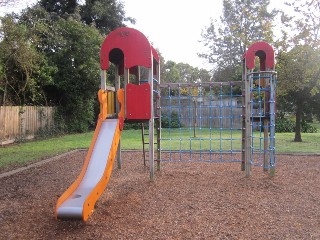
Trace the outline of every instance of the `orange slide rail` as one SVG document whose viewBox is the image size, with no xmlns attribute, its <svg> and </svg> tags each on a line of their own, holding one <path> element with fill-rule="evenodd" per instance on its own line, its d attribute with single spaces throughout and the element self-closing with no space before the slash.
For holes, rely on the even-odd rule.
<svg viewBox="0 0 320 240">
<path fill-rule="evenodd" d="M 119 119 L 117 124 L 108 158 L 107 165 L 104 172 L 103 176 L 96 186 L 92 190 L 86 199 L 83 207 L 82 216 L 82 220 L 86 221 L 94 211 L 94 205 L 101 195 L 106 187 L 109 181 L 113 167 L 114 162 L 121 134 L 123 117 L 124 113 L 123 111 L 124 97 L 124 93 L 123 89 L 119 89 L 117 93 L 121 111 L 120 110 Z M 85 174 L 92 155 L 93 150 L 97 140 L 98 135 L 100 131 L 103 120 L 107 117 L 107 107 L 106 102 L 107 100 L 106 93 L 99 91 L 98 95 L 100 103 L 101 108 L 99 109 L 101 110 L 95 131 L 85 160 L 81 171 L 78 177 L 70 186 L 61 196 L 58 200 L 55 209 L 55 216 L 57 219 L 57 211 L 63 202 L 67 200 L 77 188 L 81 182 Z"/>
</svg>

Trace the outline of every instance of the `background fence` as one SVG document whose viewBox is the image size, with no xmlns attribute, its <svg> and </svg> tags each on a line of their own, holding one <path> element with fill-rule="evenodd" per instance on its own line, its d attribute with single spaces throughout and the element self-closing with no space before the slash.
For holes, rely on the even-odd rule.
<svg viewBox="0 0 320 240">
<path fill-rule="evenodd" d="M 34 138 L 34 137 L 40 130 L 49 131 L 54 127 L 54 114 L 55 108 L 53 107 L 26 106 L 24 107 L 16 106 L 0 106 L 0 145 L 11 143 L 17 140 Z"/>
<path fill-rule="evenodd" d="M 232 128 L 236 129 L 241 129 L 242 125 L 242 119 L 243 109 L 241 99 L 242 98 L 238 96 L 231 98 L 226 98 L 219 100 L 212 100 L 208 97 L 203 97 L 195 99 L 191 97 L 162 97 L 161 102 L 161 109 L 163 120 L 168 119 L 169 123 L 177 119 L 178 117 L 179 127 L 193 127 L 195 123 L 197 127 L 204 128 L 222 128 L 227 129 Z"/>
</svg>

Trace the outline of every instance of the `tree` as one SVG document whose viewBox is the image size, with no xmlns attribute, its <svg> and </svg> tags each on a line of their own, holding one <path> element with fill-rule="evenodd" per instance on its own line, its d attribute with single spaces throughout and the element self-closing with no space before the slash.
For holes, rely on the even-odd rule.
<svg viewBox="0 0 320 240">
<path fill-rule="evenodd" d="M 0 43 L 0 61 L 1 65 L 0 88 L 1 99 L 0 102 L 3 105 L 47 105 L 47 100 L 42 87 L 53 79 L 49 76 L 45 76 L 45 72 L 50 72 L 55 70 L 48 66 L 48 62 L 45 55 L 37 51 L 36 47 L 37 39 L 33 31 L 30 31 L 26 25 L 17 21 L 17 16 L 13 15 L 6 15 L 1 22 L 1 28 L 2 40 Z"/>
<path fill-rule="evenodd" d="M 78 6 L 77 1 L 78 0 L 40 0 L 39 3 L 40 6 L 44 8 L 47 12 L 51 13 L 55 13 L 59 16 L 61 17 L 70 15 L 71 14 L 75 14 L 77 6 Z"/>
<path fill-rule="evenodd" d="M 278 84 L 282 99 L 289 110 L 294 111 L 296 119 L 295 136 L 294 141 L 300 142 L 302 141 L 301 132 L 301 124 L 306 116 L 312 113 L 317 114 L 318 107 L 314 107 L 315 105 L 314 99 L 318 97 L 320 90 L 320 68 L 319 64 L 320 58 L 320 45 L 319 38 L 320 16 L 319 12 L 320 8 L 319 2 L 313 0 L 305 1 L 297 0 L 288 5 L 292 7 L 296 11 L 296 15 L 291 17 L 291 31 L 296 33 L 295 35 L 285 34 L 288 38 L 287 40 L 291 45 L 288 46 L 289 51 L 284 50 L 278 54 L 278 72 L 279 84 Z"/>
<path fill-rule="evenodd" d="M 19 18 L 19 23 L 24 26 L 29 32 L 33 34 L 34 38 L 31 42 L 38 53 L 45 56 L 48 64 L 49 70 L 45 71 L 40 71 L 43 84 L 36 84 L 44 93 L 48 102 L 58 107 L 58 116 L 66 130 L 72 132 L 79 132 L 86 131 L 88 127 L 93 125 L 95 117 L 94 109 L 97 104 L 96 98 L 96 94 L 99 84 L 99 54 L 100 48 L 103 38 L 97 29 L 94 24 L 87 25 L 81 21 L 80 13 L 81 5 L 76 1 L 41 1 L 41 3 L 31 8 L 26 9 Z M 114 9 L 115 12 L 108 12 L 110 18 L 122 16 L 123 12 L 119 13 L 117 9 Z M 113 28 L 125 25 L 118 22 L 114 25 L 110 26 L 105 26 L 110 32 Z M 50 77 L 52 81 L 45 81 L 46 76 Z M 107 4 L 113 4 L 110 0 Z M 105 14 L 104 18 L 109 18 Z M 48 71 L 51 69 L 55 71 Z"/>
<path fill-rule="evenodd" d="M 206 30 L 202 32 L 202 42 L 208 50 L 204 53 L 199 53 L 199 56 L 208 60 L 208 62 L 213 64 L 214 71 L 224 72 L 223 77 L 224 81 L 236 75 L 238 66 L 241 65 L 242 56 L 251 44 L 256 41 L 263 41 L 272 42 L 273 35 L 272 28 L 273 19 L 278 12 L 275 10 L 268 11 L 270 0 L 249 0 L 245 1 L 239 0 L 223 0 L 223 14 L 219 21 L 211 21 L 210 25 Z"/>
<path fill-rule="evenodd" d="M 94 116 L 94 104 L 96 104 L 96 96 L 98 89 L 100 76 L 99 75 L 99 55 L 100 45 L 103 39 L 98 30 L 94 28 L 81 23 L 75 20 L 69 19 L 68 20 L 60 19 L 57 23 L 58 32 L 59 36 L 62 40 L 61 44 L 55 50 L 51 57 L 51 59 L 58 70 L 54 76 L 54 89 L 57 94 L 56 100 L 60 107 L 59 109 L 60 115 L 64 117 L 69 131 L 74 132 L 79 132 L 86 131 L 93 122 Z"/>
<path fill-rule="evenodd" d="M 302 142 L 301 133 L 301 123 L 308 109 L 307 106 L 311 102 L 314 95 L 313 92 L 317 94 L 320 75 L 320 66 L 317 64 L 320 60 L 320 53 L 309 46 L 297 46 L 287 53 L 282 53 L 279 59 L 278 66 L 279 64 L 278 83 L 279 91 L 281 91 L 282 101 L 287 102 L 287 109 L 295 112 L 296 119 L 295 136 L 294 141 L 298 142 Z"/>
<path fill-rule="evenodd" d="M 122 3 L 116 0 L 86 0 L 84 5 L 81 8 L 81 15 L 82 21 L 89 25 L 95 25 L 99 30 L 101 34 L 106 35 L 113 30 L 119 27 L 125 26 L 124 22 L 128 21 L 132 23 L 136 23 L 134 19 L 130 17 L 125 17 L 124 7 Z"/>
</svg>

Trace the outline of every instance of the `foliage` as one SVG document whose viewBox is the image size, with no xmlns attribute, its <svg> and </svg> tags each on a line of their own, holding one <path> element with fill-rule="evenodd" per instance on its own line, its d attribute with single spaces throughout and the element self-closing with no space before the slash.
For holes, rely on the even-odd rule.
<svg viewBox="0 0 320 240">
<path fill-rule="evenodd" d="M 210 73 L 206 70 L 197 68 L 185 63 L 176 63 L 173 61 L 167 61 L 164 65 L 164 71 L 161 79 L 162 83 L 194 83 L 209 82 L 211 78 Z M 180 90 L 180 94 L 185 95 L 189 95 L 190 93 L 188 88 L 181 88 Z M 179 92 L 177 88 L 172 88 L 170 94 L 170 95 L 174 96 L 178 94 L 179 94 Z M 192 95 L 197 95 L 198 90 L 199 91 L 204 91 L 204 89 L 193 88 L 191 96 Z M 168 92 L 166 90 L 162 90 L 162 95 L 168 95 Z"/>
<path fill-rule="evenodd" d="M 139 122 L 126 122 L 124 125 L 124 130 L 129 130 L 131 129 L 136 130 L 141 129 L 141 123 Z M 145 123 L 145 129 L 148 128 L 148 123 Z"/>
<path fill-rule="evenodd" d="M 202 32 L 202 42 L 207 49 L 206 53 L 199 53 L 200 57 L 207 59 L 209 63 L 212 63 L 215 71 L 223 71 L 225 68 L 225 73 L 232 73 L 225 79 L 231 79 L 236 71 L 233 69 L 241 64 L 242 57 L 248 47 L 255 41 L 265 41 L 272 42 L 272 22 L 277 13 L 275 10 L 268 11 L 270 0 L 250 0 L 246 1 L 236 0 L 223 0 L 223 14 L 219 21 L 211 21 L 209 27 Z"/>
<path fill-rule="evenodd" d="M 295 126 L 295 122 L 290 119 L 283 117 L 285 116 L 281 116 L 276 118 L 276 124 L 275 129 L 276 133 L 293 132 L 294 132 Z"/>
<path fill-rule="evenodd" d="M 99 30 L 101 34 L 105 35 L 120 26 L 124 26 L 124 22 L 128 21 L 135 24 L 135 19 L 129 17 L 125 17 L 125 13 L 123 3 L 119 1 L 113 0 L 86 0 L 84 5 L 81 8 L 81 17 L 82 21 L 89 25 L 93 25 Z"/>
<path fill-rule="evenodd" d="M 47 12 L 52 13 L 56 13 L 59 17 L 67 16 L 70 14 L 74 14 L 77 6 L 77 0 L 40 0 L 39 3 L 40 6 L 44 8 Z"/>
<path fill-rule="evenodd" d="M 275 130 L 277 133 L 294 132 L 295 132 L 296 125 L 295 121 L 294 121 L 289 118 L 284 117 L 284 115 L 280 114 L 281 115 L 276 118 L 276 126 Z M 301 132 L 304 133 L 316 133 L 318 132 L 317 128 L 312 126 L 308 121 L 304 120 L 301 123 Z"/>
<path fill-rule="evenodd" d="M 56 49 L 52 59 L 58 70 L 55 76 L 55 85 L 59 96 L 58 100 L 60 104 L 59 112 L 66 117 L 66 121 L 70 131 L 86 131 L 91 124 L 94 118 L 93 111 L 96 100 L 96 93 L 98 89 L 99 72 L 96 70 L 99 69 L 98 54 L 102 38 L 98 31 L 94 28 L 83 24 L 77 21 L 60 19 L 58 22 L 59 33 L 64 41 L 64 45 L 58 49 Z"/>
<path fill-rule="evenodd" d="M 161 127 L 164 128 L 177 128 L 181 127 L 180 119 L 179 118 L 179 114 L 175 111 L 167 111 L 169 112 L 164 112 L 161 117 Z"/>
<path fill-rule="evenodd" d="M 301 131 L 304 133 L 316 133 L 318 132 L 317 128 L 312 126 L 309 122 L 305 121 L 302 121 L 301 124 Z"/>
<path fill-rule="evenodd" d="M 285 107 L 284 111 L 295 112 L 296 119 L 295 134 L 295 141 L 302 141 L 301 134 L 302 131 L 301 126 L 305 115 L 309 113 L 316 113 L 317 105 L 318 105 L 314 100 L 318 95 L 320 88 L 320 67 L 318 63 L 320 60 L 320 51 L 308 45 L 298 45 L 288 52 L 281 52 L 278 57 L 278 93 L 280 93 L 281 105 L 279 106 Z"/>
<path fill-rule="evenodd" d="M 0 42 L 0 60 L 1 66 L 0 85 L 3 90 L 0 102 L 3 105 L 9 104 L 22 105 L 32 105 L 46 103 L 47 100 L 42 87 L 52 81 L 52 77 L 50 75 L 55 72 L 55 68 L 50 66 L 49 65 L 47 57 L 36 49 L 37 38 L 33 31 L 30 31 L 26 25 L 17 21 L 17 16 L 13 15 L 7 15 L 1 19 L 1 31 L 4 39 Z"/>
<path fill-rule="evenodd" d="M 34 7 L 23 10 L 21 15 L 8 15 L 2 18 L 1 33 L 3 37 L 0 43 L 0 104 L 33 105 L 54 105 L 58 107 L 57 114 L 58 131 L 80 132 L 85 131 L 94 124 L 95 114 L 94 109 L 97 109 L 96 93 L 99 85 L 99 52 L 103 37 L 99 32 L 106 34 L 116 28 L 124 25 L 124 21 L 134 20 L 125 16 L 122 3 L 115 0 L 88 1 L 82 6 L 79 1 L 51 0 L 47 1 L 42 0 Z M 93 20 L 85 24 L 84 16 Z M 89 4 L 93 8 L 88 8 Z"/>
</svg>

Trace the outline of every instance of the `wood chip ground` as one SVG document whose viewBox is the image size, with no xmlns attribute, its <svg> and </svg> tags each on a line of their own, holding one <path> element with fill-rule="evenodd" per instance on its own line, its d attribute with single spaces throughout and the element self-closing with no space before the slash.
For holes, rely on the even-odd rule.
<svg viewBox="0 0 320 240">
<path fill-rule="evenodd" d="M 149 182 L 149 169 L 143 167 L 142 152 L 124 152 L 122 170 L 114 168 L 111 179 L 104 193 L 96 204 L 95 212 L 87 222 L 55 220 L 53 213 L 58 198 L 79 174 L 86 152 L 78 151 L 50 162 L 28 169 L 0 179 L 0 239 L 149 239 L 291 239 L 320 239 L 320 156 L 277 155 L 276 177 L 272 178 L 262 172 L 261 168 L 254 168 L 251 178 L 245 178 L 238 163 L 163 163 L 161 171 L 155 173 L 156 178 L 154 182 Z"/>
</svg>

